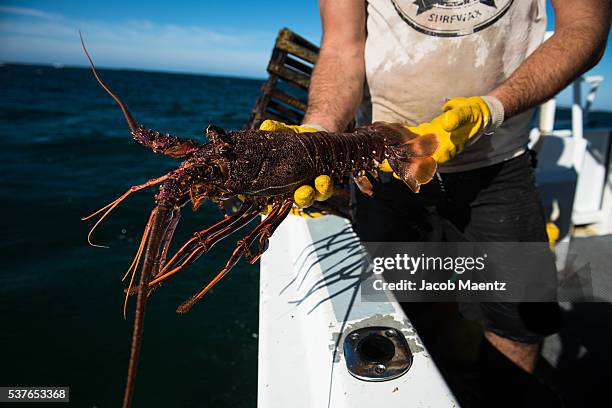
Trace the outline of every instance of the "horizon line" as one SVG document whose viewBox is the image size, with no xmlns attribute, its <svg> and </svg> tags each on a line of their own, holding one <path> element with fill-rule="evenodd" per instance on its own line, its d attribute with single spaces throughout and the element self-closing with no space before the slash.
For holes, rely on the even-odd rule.
<svg viewBox="0 0 612 408">
<path fill-rule="evenodd" d="M 210 77 L 223 78 L 240 79 L 258 81 L 265 81 L 269 77 L 239 76 L 241 75 L 223 74 L 175 70 L 154 69 L 121 67 L 98 66 L 96 63 L 96 69 L 100 70 L 119 71 L 129 71 L 149 73 L 158 73 L 174 75 L 205 76 Z M 8 65 L 39 66 L 50 67 L 56 69 L 80 69 L 91 70 L 91 66 L 85 64 L 81 65 L 67 64 L 62 63 L 34 62 L 0 61 L 0 67 Z"/>
</svg>

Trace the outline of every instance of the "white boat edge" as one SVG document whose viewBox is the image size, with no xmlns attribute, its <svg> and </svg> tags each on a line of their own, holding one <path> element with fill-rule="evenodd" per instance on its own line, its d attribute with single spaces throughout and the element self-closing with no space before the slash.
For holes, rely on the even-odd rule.
<svg viewBox="0 0 612 408">
<path fill-rule="evenodd" d="M 454 397 L 410 322 L 390 293 L 386 302 L 361 302 L 360 279 L 362 275 L 362 255 L 358 239 L 347 220 L 334 216 L 308 219 L 291 215 L 278 229 L 271 240 L 269 249 L 262 258 L 260 272 L 258 407 L 267 407 L 370 407 L 374 404 L 382 404 L 387 408 L 411 406 L 434 407 L 458 407 Z M 372 326 L 384 326 L 399 329 L 406 338 L 413 356 L 413 362 L 408 372 L 395 379 L 379 382 L 363 381 L 352 376 L 347 369 L 342 348 L 344 337 L 354 329 Z"/>
</svg>

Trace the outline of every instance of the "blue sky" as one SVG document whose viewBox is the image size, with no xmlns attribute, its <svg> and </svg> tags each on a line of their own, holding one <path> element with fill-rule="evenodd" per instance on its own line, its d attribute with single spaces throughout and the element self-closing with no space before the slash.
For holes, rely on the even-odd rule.
<svg viewBox="0 0 612 408">
<path fill-rule="evenodd" d="M 83 30 L 90 50 L 101 67 L 125 68 L 214 74 L 263 78 L 274 39 L 278 30 L 285 25 L 316 43 L 320 40 L 321 29 L 316 0 L 250 1 L 243 0 L 225 1 L 187 0 L 171 2 L 106 0 L 102 1 L 62 0 L 38 0 L 8 1 L 0 0 L 0 62 L 59 63 L 70 65 L 85 66 L 85 60 L 78 43 L 77 28 Z M 606 80 L 600 89 L 594 108 L 612 110 L 612 53 L 607 51 L 601 63 L 589 73 L 606 75 Z M 570 94 L 566 91 L 560 96 L 560 105 L 570 104 Z M 549 5 L 549 28 L 553 25 L 552 12 Z"/>
</svg>

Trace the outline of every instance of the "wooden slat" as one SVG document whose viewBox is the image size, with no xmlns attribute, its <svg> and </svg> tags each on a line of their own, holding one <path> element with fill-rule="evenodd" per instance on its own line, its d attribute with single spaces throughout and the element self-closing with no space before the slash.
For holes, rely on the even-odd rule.
<svg viewBox="0 0 612 408">
<path fill-rule="evenodd" d="M 275 89 L 270 92 L 270 96 L 273 98 L 281 101 L 303 112 L 305 112 L 307 108 L 307 104 L 301 100 L 293 96 L 281 91 L 277 89 Z"/>
<path fill-rule="evenodd" d="M 288 30 L 286 29 L 282 29 L 276 41 L 275 47 L 295 55 L 313 64 L 315 64 L 318 58 L 318 48 L 301 37 L 297 36 Z M 306 46 L 310 43 L 311 47 Z"/>
<path fill-rule="evenodd" d="M 292 55 L 288 54 L 285 58 L 285 65 L 290 67 L 307 75 L 311 76 L 313 69 L 313 67 L 307 65 L 292 57 Z"/>
<path fill-rule="evenodd" d="M 303 117 L 303 113 L 297 112 L 271 99 L 268 104 L 268 109 L 266 110 L 272 109 L 278 112 L 282 116 L 290 118 L 296 122 L 300 122 Z"/>
<path fill-rule="evenodd" d="M 275 114 L 267 111 L 262 114 L 262 121 L 266 119 L 269 119 L 290 124 L 299 124 L 299 122 L 292 122 Z"/>
<path fill-rule="evenodd" d="M 269 73 L 278 75 L 279 77 L 288 82 L 295 84 L 304 89 L 307 90 L 310 84 L 310 78 L 306 75 L 281 65 L 270 63 L 268 67 L 268 71 Z"/>
<path fill-rule="evenodd" d="M 320 48 L 316 45 L 314 44 L 302 37 L 300 35 L 285 28 L 284 30 L 285 30 L 289 31 L 291 35 L 290 39 L 298 45 L 299 45 L 314 52 L 318 55 Z"/>
</svg>

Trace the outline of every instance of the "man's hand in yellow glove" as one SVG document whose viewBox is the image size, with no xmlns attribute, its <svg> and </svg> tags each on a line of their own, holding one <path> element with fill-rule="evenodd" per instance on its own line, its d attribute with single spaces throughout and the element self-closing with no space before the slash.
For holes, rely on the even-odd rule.
<svg viewBox="0 0 612 408">
<path fill-rule="evenodd" d="M 294 193 L 294 201 L 300 208 L 306 208 L 312 205 L 315 201 L 324 201 L 328 199 L 332 196 L 334 191 L 333 186 L 333 182 L 329 176 L 325 175 L 319 175 L 314 181 L 314 185 L 301 185 Z M 275 132 L 284 132 L 307 133 L 311 132 L 326 131 L 321 126 L 305 124 L 300 126 L 296 125 L 287 125 L 283 123 L 271 120 L 266 120 L 260 125 L 260 130 Z"/>
<path fill-rule="evenodd" d="M 433 157 L 438 164 L 443 164 L 453 158 L 462 151 L 468 142 L 472 142 L 479 138 L 483 133 L 491 133 L 502 124 L 504 117 L 504 108 L 500 101 L 496 98 L 488 96 L 467 98 L 457 97 L 448 100 L 443 107 L 443 114 L 435 118 L 430 122 L 423 123 L 415 127 L 408 127 L 410 131 L 420 135 L 429 134 L 435 134 L 438 139 L 438 147 Z"/>
</svg>

